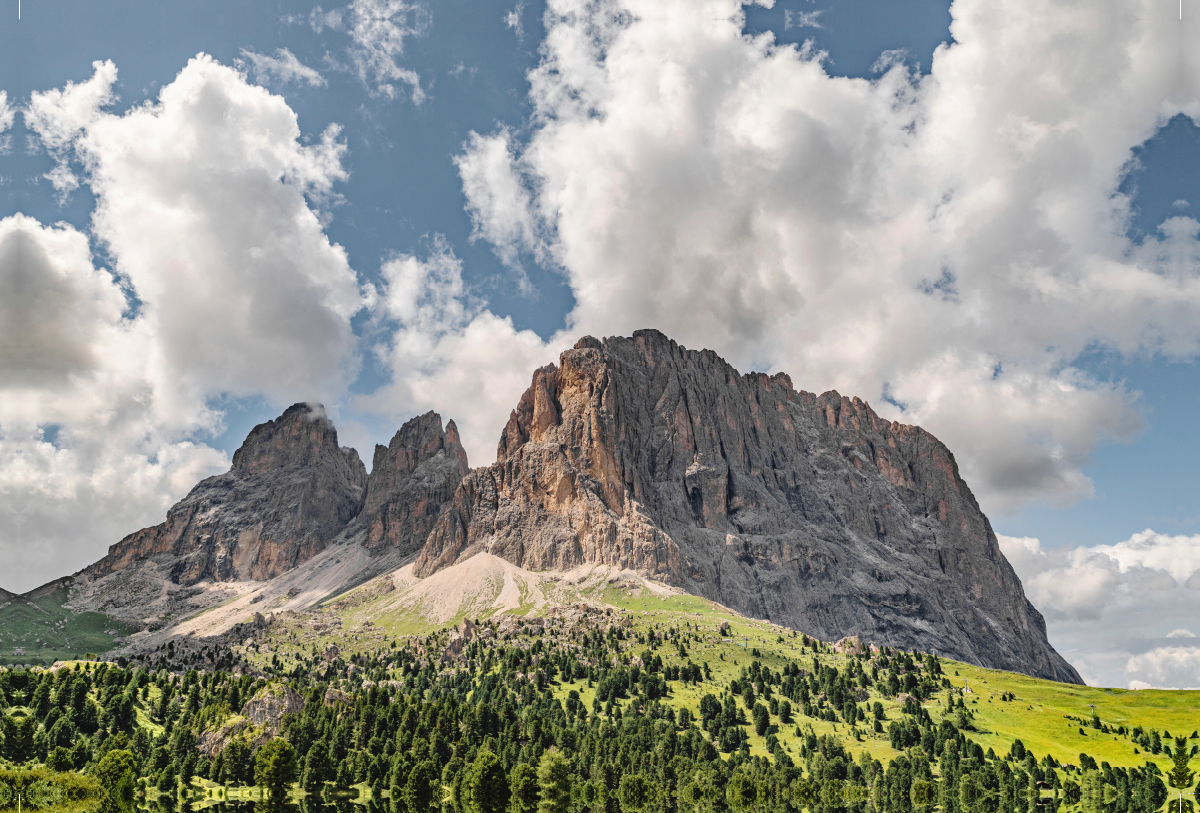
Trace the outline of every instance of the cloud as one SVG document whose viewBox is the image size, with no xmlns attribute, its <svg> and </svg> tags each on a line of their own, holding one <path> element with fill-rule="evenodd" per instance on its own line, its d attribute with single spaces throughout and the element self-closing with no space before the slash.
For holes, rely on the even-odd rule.
<svg viewBox="0 0 1200 813">
<path fill-rule="evenodd" d="M 563 348 L 542 341 L 533 331 L 517 331 L 510 319 L 498 317 L 486 309 L 486 302 L 472 297 L 462 281 L 462 263 L 442 236 L 432 237 L 426 258 L 401 254 L 386 261 L 381 268 L 382 285 L 371 307 L 381 338 L 374 351 L 391 373 L 392 383 L 369 395 L 356 398 L 355 407 L 400 420 L 433 408 L 446 420 L 455 419 L 473 467 L 493 463 L 502 423 L 530 381 L 533 370 L 554 359 Z"/>
<path fill-rule="evenodd" d="M 819 29 L 823 27 L 819 22 L 819 18 L 824 10 L 818 10 L 809 12 L 785 10 L 785 30 L 793 28 L 814 28 Z"/>
<path fill-rule="evenodd" d="M 400 65 L 398 61 L 403 54 L 405 40 L 410 37 L 424 35 L 432 19 L 424 5 L 407 3 L 402 0 L 356 0 L 346 8 L 347 30 L 352 42 L 347 53 L 360 80 L 374 91 L 391 99 L 399 94 L 394 83 L 399 82 L 409 86 L 412 101 L 418 105 L 424 98 L 418 73 Z"/>
<path fill-rule="evenodd" d="M 21 214 L 0 220 L 0 557 L 11 563 L 3 577 L 6 588 L 23 590 L 91 562 L 122 535 L 161 520 L 167 508 L 203 477 L 228 467 L 226 456 L 195 439 L 222 430 L 222 414 L 205 406 L 212 397 L 257 397 L 278 405 L 305 399 L 332 401 L 343 396 L 358 367 L 357 344 L 349 320 L 363 306 L 363 295 L 343 249 L 326 238 L 320 207 L 336 201 L 335 185 L 346 177 L 339 131 L 331 127 L 315 144 L 304 145 L 295 115 L 282 98 L 247 82 L 241 73 L 200 54 L 152 101 L 119 114 L 108 112 L 117 71 L 111 63 L 97 63 L 89 81 L 32 95 L 24 120 L 41 145 L 97 199 L 89 235 L 67 225 L 47 226 Z M 88 242 L 103 246 L 113 268 L 97 267 Z"/>
<path fill-rule="evenodd" d="M 519 256 L 523 252 L 533 252 L 539 259 L 546 260 L 545 246 L 538 233 L 538 224 L 531 210 L 531 197 L 523 176 L 513 162 L 511 133 L 505 128 L 487 138 L 472 132 L 461 154 L 455 157 L 467 202 L 467 211 L 473 223 L 472 241 L 483 239 L 492 245 L 494 252 L 504 264 L 515 270 L 520 268 Z"/>
<path fill-rule="evenodd" d="M 290 23 L 307 22 L 315 33 L 320 33 L 327 29 L 347 34 L 351 40 L 345 51 L 348 64 L 327 53 L 326 61 L 331 69 L 354 72 L 371 93 L 394 99 L 401 93 L 396 84 L 408 85 L 410 97 L 414 104 L 420 104 L 425 98 L 418 73 L 400 64 L 406 38 L 425 35 L 431 23 L 431 15 L 424 5 L 403 0 L 355 0 L 347 6 L 326 11 L 319 5 L 305 18 L 290 16 L 284 19 Z"/>
<path fill-rule="evenodd" d="M 1142 684 L 1178 688 L 1200 685 L 1200 650 L 1183 643 L 1196 637 L 1184 626 L 1193 623 L 1200 609 L 1200 536 L 1169 536 L 1146 530 L 1116 544 L 1043 549 L 1038 539 L 998 536 L 1001 549 L 1021 578 L 1029 599 L 1046 615 L 1050 639 L 1093 685 Z"/>
<path fill-rule="evenodd" d="M 1200 536 L 1166 536 L 1148 529 L 1119 544 L 1044 550 L 1036 538 L 1000 537 L 1002 549 L 1021 578 L 1030 598 L 1050 619 L 1097 619 L 1116 602 L 1144 593 L 1188 589 L 1191 577 L 1200 571 Z M 1189 634 L 1186 629 L 1177 628 L 1171 635 Z"/>
<path fill-rule="evenodd" d="M 242 57 L 249 62 L 257 82 L 264 85 L 273 81 L 283 84 L 291 82 L 305 83 L 313 87 L 323 87 L 328 83 L 318 71 L 305 65 L 287 48 L 278 48 L 273 57 L 245 49 L 241 51 Z"/>
<path fill-rule="evenodd" d="M 0 90 L 0 155 L 5 155 L 11 152 L 11 135 L 4 135 L 5 131 L 11 128 L 15 120 L 15 109 L 8 104 L 7 92 Z"/>
<path fill-rule="evenodd" d="M 94 267 L 86 235 L 65 224 L 49 227 L 20 213 L 0 220 L 0 419 L 0 557 L 7 563 L 2 581 L 8 589 L 27 589 L 90 562 L 123 535 L 163 516 L 170 503 L 200 479 L 228 466 L 223 453 L 180 438 L 198 428 L 215 428 L 220 418 L 197 402 L 170 409 L 155 394 L 167 383 L 157 377 L 157 354 L 147 322 L 125 316 L 128 295 L 108 271 Z"/>
<path fill-rule="evenodd" d="M 341 247 L 330 243 L 310 202 L 328 199 L 335 183 L 346 178 L 337 127 L 328 129 L 316 145 L 302 145 L 295 115 L 282 98 L 246 82 L 242 74 L 200 54 L 161 90 L 157 103 L 138 106 L 123 115 L 90 111 L 84 116 L 52 94 L 34 94 L 30 107 L 40 112 L 26 124 L 49 144 L 63 132 L 77 132 L 72 144 L 97 199 L 92 231 L 115 259 L 117 273 L 132 286 L 161 346 L 162 360 L 180 380 L 192 378 L 205 389 L 239 395 L 260 393 L 279 401 L 300 390 L 316 396 L 341 392 L 355 371 L 355 342 L 348 320 L 363 305 L 356 278 Z M 114 82 L 116 73 L 98 68 L 97 75 Z"/>
<path fill-rule="evenodd" d="M 316 6 L 309 15 L 308 21 L 314 33 L 320 33 L 327 27 L 336 31 L 343 31 L 345 9 L 335 9 L 327 12 L 323 10 L 321 6 Z"/>
<path fill-rule="evenodd" d="M 113 343 L 116 335 L 100 335 L 119 329 L 127 303 L 125 296 L 109 273 L 93 267 L 86 237 L 68 226 L 44 228 L 35 220 L 20 214 L 0 220 L 0 288 L 6 295 L 0 299 L 0 377 L 8 392 L 33 389 L 55 391 L 72 387 L 72 376 L 94 372 L 101 363 L 95 346 Z M 43 417 L 43 409 L 29 410 L 27 418 Z M 19 405 L 13 404 L 7 411 L 11 416 Z"/>
<path fill-rule="evenodd" d="M 524 2 L 518 2 L 514 8 L 505 13 L 504 20 L 506 26 L 515 32 L 519 41 L 523 41 L 524 37 L 523 18 L 524 6 Z"/>
<path fill-rule="evenodd" d="M 1130 658 L 1125 668 L 1125 674 L 1130 688 L 1168 688 L 1191 689 L 1200 688 L 1200 648 L 1170 647 L 1162 647 Z"/>
<path fill-rule="evenodd" d="M 0 91 L 0 132 L 4 132 L 13 126 L 15 119 L 15 109 L 8 104 L 7 93 L 4 91 Z"/>
<path fill-rule="evenodd" d="M 112 90 L 117 74 L 116 66 L 110 60 L 93 62 L 93 76 L 83 83 L 68 82 L 63 88 L 32 94 L 30 102 L 22 113 L 27 128 L 37 134 L 38 141 L 56 161 L 54 169 L 44 175 L 56 191 L 61 206 L 79 185 L 79 179 L 69 166 L 70 150 L 79 134 L 99 117 L 103 108 L 114 103 L 118 99 Z"/>
<path fill-rule="evenodd" d="M 1200 350 L 1200 260 L 1195 219 L 1175 217 L 1138 247 L 1125 237 L 1131 202 L 1117 191 L 1135 149 L 1179 110 L 1200 117 L 1200 100 L 1181 82 L 1167 21 L 1152 3 L 1103 2 L 1083 17 L 1067 3 L 1027 3 L 1001 16 L 983 0 L 956 0 L 951 43 L 938 47 L 927 77 L 893 59 L 873 81 L 831 76 L 813 46 L 778 45 L 771 35 L 743 36 L 742 6 L 733 0 L 549 0 L 541 62 L 530 74 L 531 125 L 519 139 L 506 127 L 469 137 L 457 162 L 475 232 L 510 266 L 523 251 L 566 275 L 576 302 L 563 336 L 610 335 L 655 326 L 689 346 L 714 348 L 738 367 L 788 371 L 805 389 L 859 394 L 890 418 L 921 424 L 948 443 L 986 511 L 1005 511 L 1039 499 L 1061 506 L 1094 493 L 1083 467 L 1099 443 L 1129 439 L 1139 428 L 1138 395 L 1116 382 L 1096 381 L 1074 365 L 1085 349 L 1192 359 Z"/>
</svg>

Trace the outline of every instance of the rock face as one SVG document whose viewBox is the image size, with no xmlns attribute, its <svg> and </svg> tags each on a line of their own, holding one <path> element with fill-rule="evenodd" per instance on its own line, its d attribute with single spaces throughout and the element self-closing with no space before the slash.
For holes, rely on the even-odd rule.
<svg viewBox="0 0 1200 813">
<path fill-rule="evenodd" d="M 262 727 L 272 734 L 277 735 L 282 731 L 284 716 L 288 714 L 298 715 L 302 712 L 305 704 L 303 698 L 287 684 L 272 683 L 262 688 L 243 706 L 241 713 L 252 725 Z"/>
<path fill-rule="evenodd" d="M 224 723 L 214 730 L 201 732 L 196 746 L 201 753 L 214 760 L 232 739 L 242 736 L 254 746 L 261 745 L 282 733 L 284 717 L 289 714 L 298 715 L 304 710 L 304 699 L 288 685 L 277 683 L 271 683 L 261 689 L 243 707 L 239 715 Z"/>
<path fill-rule="evenodd" d="M 152 629 L 230 600 L 252 588 L 252 582 L 273 579 L 302 565 L 322 571 L 292 572 L 289 599 L 310 588 L 321 594 L 342 590 L 394 569 L 418 551 L 469 468 L 453 421 L 443 429 L 440 416 L 431 412 L 408 421 L 386 447 L 377 446 L 370 478 L 354 449 L 339 448 L 336 432 L 320 407 L 296 404 L 276 419 L 255 427 L 235 455 L 230 472 L 204 480 L 168 512 L 166 523 L 136 532 L 110 548 L 107 557 L 71 577 L 51 583 L 38 590 L 68 588 L 72 609 L 104 612 Z M 327 548 L 347 551 L 333 562 L 316 556 Z"/>
<path fill-rule="evenodd" d="M 265 580 L 285 572 L 319 552 L 361 511 L 365 496 L 368 475 L 355 450 L 338 446 L 336 431 L 321 407 L 301 403 L 288 408 L 280 417 L 255 427 L 235 454 L 230 472 L 203 480 L 185 498 L 169 510 L 165 523 L 136 532 L 110 547 L 108 555 L 82 573 L 92 580 L 152 559 L 174 584 L 188 585 L 203 581 Z"/>
<path fill-rule="evenodd" d="M 466 453 L 461 444 L 455 423 L 451 420 L 443 430 L 440 416 L 433 411 L 406 422 L 386 446 L 376 445 L 365 505 L 356 523 L 366 527 L 366 546 L 373 551 L 386 547 L 398 548 L 404 556 L 419 551 L 445 505 L 452 499 L 458 485 L 469 470 Z"/>
<path fill-rule="evenodd" d="M 640 570 L 750 615 L 775 621 L 832 640 L 854 635 L 874 644 L 920 649 L 983 665 L 1079 684 L 1080 676 L 1047 642 L 1043 617 L 1030 603 L 948 449 L 925 430 L 880 419 L 866 403 L 831 392 L 818 396 L 794 389 L 788 375 L 740 374 L 711 351 L 688 351 L 655 331 L 640 331 L 631 338 L 583 339 L 554 365 L 539 369 L 503 431 L 496 464 L 468 473 L 430 535 L 415 565 L 420 577 L 484 550 L 531 570 L 564 569 L 591 562 Z"/>
</svg>

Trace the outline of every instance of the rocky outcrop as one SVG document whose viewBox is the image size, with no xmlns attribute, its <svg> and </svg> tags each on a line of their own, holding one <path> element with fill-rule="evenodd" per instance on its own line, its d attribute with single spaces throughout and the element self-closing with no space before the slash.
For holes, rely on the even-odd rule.
<svg viewBox="0 0 1200 813">
<path fill-rule="evenodd" d="M 287 684 L 272 683 L 259 690 L 242 708 L 241 715 L 248 720 L 251 725 L 260 727 L 274 736 L 282 732 L 284 716 L 289 714 L 298 715 L 304 710 L 304 699 Z"/>
<path fill-rule="evenodd" d="M 1047 643 L 1044 619 L 1030 603 L 948 449 L 925 430 L 881 419 L 863 401 L 830 392 L 819 396 L 794 389 L 788 375 L 740 374 L 714 353 L 686 350 L 656 331 L 640 331 L 631 338 L 582 339 L 554 365 L 539 369 L 501 435 L 496 463 L 465 476 L 416 561 L 416 574 L 423 577 L 483 550 L 531 570 L 564 570 L 587 562 L 636 569 L 750 615 L 782 623 L 831 641 L 854 634 L 869 643 L 930 651 L 965 661 L 1078 684 L 1080 675 Z"/>
<path fill-rule="evenodd" d="M 387 447 L 376 445 L 365 505 L 356 523 L 366 531 L 365 546 L 374 552 L 382 548 L 397 548 L 405 555 L 419 551 L 445 505 L 450 502 L 460 482 L 469 470 L 466 453 L 461 444 L 456 426 L 452 420 L 443 428 L 440 416 L 432 411 L 404 423 Z"/>
<path fill-rule="evenodd" d="M 197 747 L 199 752 L 213 759 L 234 739 L 240 737 L 247 740 L 252 746 L 259 746 L 282 734 L 285 715 L 301 715 L 305 704 L 303 698 L 288 685 L 280 683 L 270 683 L 262 688 L 243 707 L 240 713 L 225 721 L 213 730 L 199 732 Z"/>
<path fill-rule="evenodd" d="M 385 447 L 377 445 L 370 477 L 353 449 L 339 448 L 335 430 L 321 408 L 297 403 L 277 419 L 255 427 L 235 455 L 230 472 L 203 481 L 169 511 L 165 523 L 139 531 L 111 547 L 105 558 L 79 573 L 38 589 L 69 588 L 71 609 L 104 612 L 153 630 L 237 598 L 264 580 L 269 581 L 251 602 L 270 594 L 279 600 L 309 603 L 391 571 L 418 552 L 469 467 L 453 420 L 443 428 L 440 416 L 432 412 L 407 421 Z"/>
<path fill-rule="evenodd" d="M 366 495 L 367 473 L 355 450 L 338 446 L 336 431 L 320 406 L 300 403 L 288 408 L 280 417 L 255 427 L 235 454 L 230 472 L 203 480 L 186 497 L 169 510 L 165 523 L 136 532 L 110 547 L 108 555 L 78 575 L 85 582 L 150 561 L 174 584 L 188 585 L 203 581 L 265 580 L 285 572 L 319 552 L 360 512 Z"/>
</svg>

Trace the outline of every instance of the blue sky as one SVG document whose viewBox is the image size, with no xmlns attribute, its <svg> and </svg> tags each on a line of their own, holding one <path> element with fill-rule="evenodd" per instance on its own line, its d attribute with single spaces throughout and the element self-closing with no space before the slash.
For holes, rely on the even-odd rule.
<svg viewBox="0 0 1200 813">
<path fill-rule="evenodd" d="M 408 416 L 432 407 L 461 422 L 474 465 L 483 464 L 515 391 L 572 336 L 658 326 L 687 344 L 709 346 L 743 369 L 785 369 L 799 388 L 857 393 L 889 417 L 926 424 L 951 445 L 998 533 L 1041 545 L 1017 567 L 1028 581 L 1099 545 L 1117 545 L 1147 528 L 1175 538 L 1200 534 L 1194 470 L 1200 385 L 1187 307 L 1150 293 L 1140 310 L 1093 303 L 1042 309 L 1047 289 L 1027 301 L 994 281 L 1020 278 L 1031 265 L 1072 280 L 1106 262 L 1156 268 L 1160 279 L 1195 273 L 1186 231 L 1200 194 L 1200 133 L 1170 93 L 1145 107 L 1108 100 L 1083 78 L 1066 74 L 1062 99 L 1023 107 L 1039 83 L 1010 65 L 979 91 L 980 125 L 956 121 L 949 87 L 988 60 L 988 25 L 1002 44 L 1024 25 L 1022 6 L 995 20 L 979 2 L 798 0 L 745 8 L 741 45 L 719 30 L 681 45 L 696 20 L 656 28 L 653 2 L 623 21 L 617 4 L 591 4 L 596 41 L 614 49 L 641 30 L 680 50 L 684 86 L 699 87 L 721 66 L 773 64 L 752 38 L 796 47 L 788 83 L 746 69 L 741 90 L 693 99 L 695 110 L 712 102 L 718 135 L 690 138 L 680 123 L 677 155 L 648 135 L 625 140 L 646 57 L 629 50 L 629 82 L 599 81 L 565 57 L 575 23 L 546 16 L 545 2 L 373 0 L 373 19 L 392 43 L 369 42 L 353 23 L 362 4 L 27 1 L 17 22 L 16 1 L 0 27 L 0 89 L 17 112 L 39 95 L 104 78 L 93 63 L 112 61 L 116 98 L 86 111 L 52 99 L 38 128 L 15 114 L 0 161 L 0 219 L 23 214 L 39 240 L 59 221 L 87 239 L 95 267 L 117 272 L 128 319 L 163 314 L 152 264 L 170 262 L 170 227 L 121 203 L 128 226 L 92 220 L 100 202 L 136 198 L 128 158 L 116 163 L 122 139 L 151 137 L 120 115 L 155 102 L 199 52 L 241 72 L 241 80 L 210 70 L 206 82 L 262 86 L 282 99 L 300 130 L 285 146 L 310 175 L 291 204 L 320 219 L 312 254 L 339 297 L 361 291 L 363 306 L 331 306 L 329 334 L 302 350 L 333 354 L 310 375 L 277 375 L 279 359 L 226 374 L 223 362 L 195 361 L 169 342 L 144 363 L 174 371 L 128 384 L 112 397 L 83 389 L 74 404 L 95 396 L 107 421 L 127 420 L 127 446 L 89 436 L 89 418 L 37 392 L 7 419 L 8 443 L 28 460 L 71 450 L 70 471 L 46 468 L 42 480 L 65 484 L 45 504 L 46 517 L 60 513 L 68 492 L 77 510 L 108 503 L 103 488 L 79 485 L 135 459 L 125 476 L 146 488 L 82 542 L 33 509 L 10 507 L 5 534 L 43 552 L 20 578 L 36 581 L 92 561 L 118 535 L 154 521 L 194 476 L 220 469 L 249 429 L 293 400 L 322 398 L 364 458 Z M 803 330 L 804 305 L 845 288 L 824 311 L 852 313 L 855 289 L 870 312 L 876 271 L 927 293 L 910 322 L 946 324 L 920 338 L 901 315 L 843 324 L 853 338 L 886 329 L 898 339 L 833 342 L 839 323 Z M 604 165 L 638 167 L 652 144 L 659 154 L 614 199 L 681 213 L 651 230 L 620 213 L 601 224 L 586 220 L 607 198 L 589 198 Z M 772 238 L 743 239 L 735 221 L 712 228 L 713 210 L 675 200 L 685 187 L 745 200 L 744 224 L 798 218 Z M 628 301 L 622 259 L 634 251 L 686 268 L 749 269 L 673 272 Z M 760 178 L 752 154 L 712 157 L 710 145 L 760 137 L 785 158 Z M 1053 113 L 1058 103 L 1096 143 L 1026 160 L 1069 115 Z M 1134 680 L 1120 658 L 1142 655 L 1127 640 L 1092 658 L 1098 681 Z M 904 196 L 930 197 L 930 237 L 905 240 Z M 987 203 L 987 164 L 1011 161 L 1009 203 Z M 1076 625 L 1090 611 L 1046 592 L 1062 622 Z M 171 403 L 193 396 L 209 407 L 203 414 L 163 418 Z M 1014 152 L 988 152 L 985 135 L 1012 125 Z M 338 169 L 312 168 L 330 125 Z M 1013 212 L 1044 206 L 1045 240 Z M 135 260 L 138 230 L 164 244 L 151 259 Z M 1089 195 L 1090 225 L 1073 222 L 1069 203 Z M 878 126 L 880 133 L 843 154 L 840 143 Z M 777 103 L 796 119 L 776 130 L 768 108 Z M 1094 135 L 1112 111 L 1119 144 Z M 711 309 L 712 323 L 682 319 L 690 308 Z M 71 172 L 73 188 L 51 184 L 56 166 Z M 903 134 L 942 132 L 919 149 Z M 825 179 L 820 165 L 844 165 L 846 175 Z M 307 73 L 280 73 L 285 53 Z M 604 142 L 580 133 L 608 125 Z M 273 104 L 251 94 L 241 109 Z M 664 67 L 656 92 L 676 81 Z M 662 15 L 679 15 L 681 6 L 663 1 Z M 844 198 L 862 176 L 878 179 Z M 952 230 L 983 236 L 945 241 Z M 1159 92 L 1130 87 L 1131 100 Z M 915 192 L 929 174 L 945 179 Z M 19 442 L 17 424 L 36 434 Z M 707 289 L 732 292 L 712 302 Z"/>
</svg>

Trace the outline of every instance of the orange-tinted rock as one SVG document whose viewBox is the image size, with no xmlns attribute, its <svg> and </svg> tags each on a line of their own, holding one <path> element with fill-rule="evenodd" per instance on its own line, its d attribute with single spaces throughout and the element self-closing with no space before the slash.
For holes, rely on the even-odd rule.
<svg viewBox="0 0 1200 813">
<path fill-rule="evenodd" d="M 1078 683 L 1079 675 L 1047 642 L 1043 617 L 1026 600 L 1019 580 L 999 549 L 996 538 L 945 446 L 923 429 L 882 420 L 860 399 L 797 392 L 787 375 L 740 374 L 711 351 L 688 351 L 656 331 L 639 331 L 631 338 L 583 339 L 554 364 L 538 370 L 502 432 L 496 463 L 466 475 L 415 563 L 417 576 L 425 576 L 483 550 L 532 570 L 563 569 L 590 562 L 637 569 L 753 616 L 771 619 L 832 641 L 853 634 L 868 643 L 928 650 L 970 662 Z"/>
</svg>

